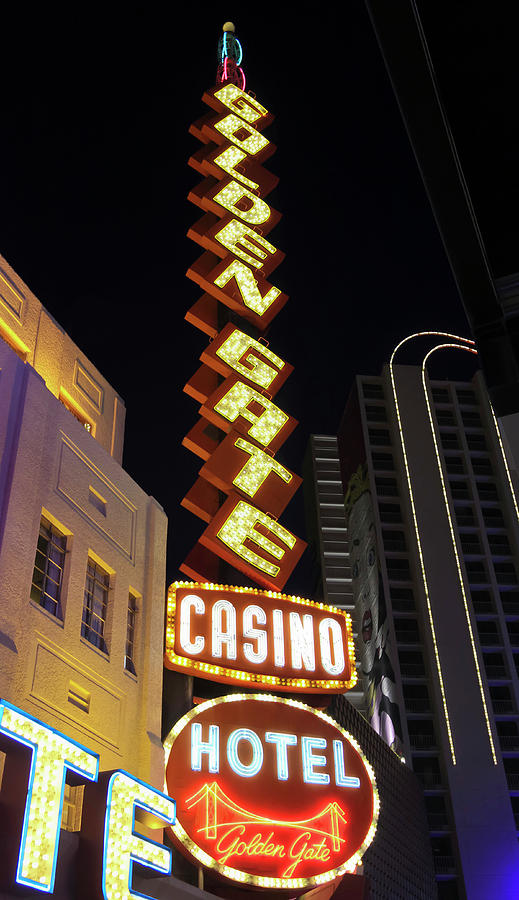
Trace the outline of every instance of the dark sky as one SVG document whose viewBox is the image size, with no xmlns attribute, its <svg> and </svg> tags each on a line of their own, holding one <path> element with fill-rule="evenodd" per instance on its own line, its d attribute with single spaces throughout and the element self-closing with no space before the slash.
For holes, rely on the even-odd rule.
<svg viewBox="0 0 519 900">
<path fill-rule="evenodd" d="M 106 4 L 19 4 L 2 26 L 0 145 L 1 162 L 0 251 L 126 401 L 127 421 L 124 468 L 165 507 L 170 523 L 168 575 L 170 581 L 204 525 L 178 505 L 195 478 L 200 462 L 180 444 L 197 417 L 197 405 L 181 392 L 207 340 L 183 318 L 200 292 L 183 274 L 200 252 L 184 235 L 200 213 L 184 199 L 199 177 L 186 163 L 198 143 L 188 135 L 189 124 L 206 110 L 199 98 L 215 81 L 217 43 L 223 21 L 233 19 L 243 46 L 247 85 L 277 117 L 268 134 L 279 148 L 267 165 L 282 178 L 270 201 L 284 215 L 271 240 L 288 254 L 273 281 L 291 297 L 269 332 L 272 350 L 295 365 L 295 372 L 278 397 L 279 405 L 302 423 L 278 456 L 298 472 L 310 432 L 335 433 L 354 373 L 378 374 L 396 342 L 411 331 L 434 328 L 468 333 L 465 318 L 363 1 L 349 0 L 338 17 L 314 3 L 214 4 Z M 517 81 L 511 4 L 449 3 L 423 4 L 427 34 L 444 97 L 496 275 L 519 269 L 516 251 L 518 198 Z M 302 502 L 295 499 L 281 521 L 304 537 Z M 303 563 L 286 588 L 308 594 L 307 569 Z"/>
</svg>

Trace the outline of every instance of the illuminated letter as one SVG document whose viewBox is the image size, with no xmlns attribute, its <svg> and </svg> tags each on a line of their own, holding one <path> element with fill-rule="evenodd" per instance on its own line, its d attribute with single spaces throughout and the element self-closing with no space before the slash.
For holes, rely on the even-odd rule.
<svg viewBox="0 0 519 900">
<path fill-rule="evenodd" d="M 342 631 L 339 624 L 336 620 L 329 618 L 325 618 L 319 624 L 319 629 L 321 660 L 324 668 L 330 675 L 339 675 L 344 671 L 345 663 Z M 332 663 L 331 643 L 333 643 L 333 657 L 336 662 Z"/>
<path fill-rule="evenodd" d="M 251 125 L 246 123 L 243 119 L 231 113 L 214 124 L 214 128 L 229 140 L 250 155 L 253 156 L 265 148 L 270 142 Z M 241 139 L 236 136 L 243 131 L 248 132 L 248 137 Z"/>
<path fill-rule="evenodd" d="M 205 610 L 205 604 L 202 598 L 196 595 L 193 594 L 183 597 L 180 608 L 180 625 L 179 634 L 180 644 L 185 653 L 194 654 L 202 653 L 205 643 L 204 637 L 197 635 L 192 643 L 191 639 L 191 610 L 194 609 L 194 612 L 199 615 L 203 614 Z"/>
<path fill-rule="evenodd" d="M 62 812 L 66 770 L 70 770 L 90 781 L 98 781 L 99 757 L 63 735 L 5 701 L 0 701 L 0 732 L 30 749 L 32 753 L 29 781 L 16 876 L 16 883 L 51 894 L 54 888 L 57 854 Z"/>
<path fill-rule="evenodd" d="M 248 157 L 247 153 L 235 146 L 228 146 L 224 151 L 214 158 L 213 162 L 227 173 L 253 190 L 258 189 L 259 185 L 245 176 L 241 172 L 237 171 L 235 167 Z"/>
<path fill-rule="evenodd" d="M 175 823 L 175 801 L 123 771 L 117 771 L 109 779 L 105 823 L 103 873 L 103 895 L 106 900 L 128 900 L 132 898 L 149 896 L 134 893 L 131 888 L 133 863 L 136 862 L 167 876 L 171 873 L 171 850 L 134 832 L 136 806 L 158 817 L 170 826 Z"/>
<path fill-rule="evenodd" d="M 349 776 L 345 776 L 344 757 L 344 747 L 342 741 L 338 740 L 334 740 L 333 745 L 335 769 L 335 781 L 337 786 L 343 787 L 360 788 L 360 779 L 357 777 Z"/>
<path fill-rule="evenodd" d="M 283 611 L 276 608 L 273 612 L 274 653 L 274 658 L 275 666 L 280 667 L 284 667 L 285 663 L 284 634 Z"/>
<path fill-rule="evenodd" d="M 257 524 L 261 524 L 271 532 L 291 550 L 296 542 L 296 538 L 271 517 L 243 501 L 239 501 L 218 532 L 219 539 L 238 555 L 252 565 L 273 577 L 277 576 L 280 570 L 279 566 L 269 562 L 249 548 L 244 545 L 246 540 L 252 541 L 279 560 L 284 556 L 285 551 L 262 534 L 254 529 Z"/>
<path fill-rule="evenodd" d="M 253 616 L 257 619 L 258 624 L 266 625 L 266 613 L 262 608 L 256 605 L 248 605 L 243 612 L 243 637 L 257 640 L 257 650 L 255 650 L 251 642 L 245 642 L 243 645 L 243 652 L 248 661 L 252 663 L 264 663 L 267 657 L 267 635 L 265 630 L 253 627 Z"/>
<path fill-rule="evenodd" d="M 213 196 L 213 200 L 221 205 L 225 209 L 252 225 L 260 225 L 266 222 L 270 218 L 271 210 L 266 202 L 235 181 L 232 181 Z M 237 205 L 245 199 L 248 201 L 248 207 L 245 211 Z"/>
<path fill-rule="evenodd" d="M 245 728 L 241 728 L 232 732 L 229 736 L 227 744 L 227 755 L 229 764 L 235 773 L 243 777 L 251 777 L 257 775 L 261 768 L 263 763 L 263 750 L 261 742 L 258 736 L 254 731 Z M 252 760 L 248 765 L 244 765 L 239 758 L 237 750 L 237 746 L 241 740 L 248 740 L 252 749 Z"/>
<path fill-rule="evenodd" d="M 194 771 L 201 771 L 202 767 L 202 754 L 207 753 L 209 757 L 209 762 L 208 771 L 211 773 L 219 773 L 219 726 L 213 725 L 209 725 L 209 742 L 202 741 L 202 727 L 201 723 L 193 723 L 191 726 L 191 769 Z"/>
<path fill-rule="evenodd" d="M 268 446 L 281 430 L 289 419 L 289 416 L 285 413 L 270 400 L 250 386 L 238 381 L 229 390 L 214 406 L 215 411 L 232 423 L 240 416 L 247 420 L 252 426 L 246 431 L 249 436 L 264 446 Z M 259 415 L 248 409 L 248 405 L 254 401 L 264 408 Z"/>
<path fill-rule="evenodd" d="M 252 124 L 267 114 L 267 110 L 261 105 L 257 99 L 248 94 L 237 86 L 233 84 L 228 84 L 216 91 L 214 95 L 219 101 L 230 109 L 236 111 L 243 119 Z"/>
<path fill-rule="evenodd" d="M 292 666 L 297 669 L 301 669 L 304 663 L 304 668 L 310 671 L 315 671 L 315 655 L 313 625 L 313 616 L 309 614 L 304 614 L 302 623 L 300 613 L 290 612 L 290 634 L 292 657 Z"/>
<path fill-rule="evenodd" d="M 264 389 L 268 389 L 284 366 L 284 361 L 275 354 L 264 344 L 256 340 L 238 329 L 235 329 L 216 351 L 216 355 L 219 357 L 237 372 Z M 269 365 L 257 356 L 262 356 L 270 361 L 273 365 Z"/>
<path fill-rule="evenodd" d="M 291 473 L 275 460 L 261 449 L 241 438 L 237 438 L 233 445 L 251 455 L 244 465 L 233 481 L 234 485 L 253 498 L 268 476 L 272 472 L 279 476 L 284 482 L 289 483 L 292 478 Z"/>
<path fill-rule="evenodd" d="M 217 601 L 213 606 L 212 615 L 212 653 L 213 657 L 222 657 L 222 645 L 226 644 L 228 659 L 236 659 L 237 650 L 236 641 L 236 609 L 230 601 L 222 599 Z M 222 621 L 224 611 L 226 615 L 227 630 L 224 630 Z"/>
<path fill-rule="evenodd" d="M 275 246 L 247 225 L 235 219 L 231 219 L 221 230 L 215 233 L 214 237 L 218 242 L 236 256 L 258 269 L 262 267 L 268 253 L 273 255 L 277 252 Z M 255 245 L 249 238 L 256 242 Z M 250 255 L 255 253 L 255 257 Z"/>
<path fill-rule="evenodd" d="M 235 260 L 215 279 L 214 284 L 221 288 L 225 287 L 232 278 L 235 278 L 239 290 L 245 306 L 260 316 L 266 312 L 282 292 L 273 285 L 264 297 L 261 296 L 258 286 L 253 273 L 244 263 L 238 260 Z"/>
<path fill-rule="evenodd" d="M 327 773 L 317 773 L 313 771 L 313 766 L 325 766 L 327 761 L 325 755 L 315 754 L 312 752 L 314 748 L 319 749 L 325 749 L 327 745 L 326 739 L 322 738 L 306 737 L 302 737 L 303 778 L 305 783 L 314 784 L 329 784 L 330 778 Z"/>
<path fill-rule="evenodd" d="M 288 780 L 288 764 L 287 747 L 297 745 L 297 736 L 293 734 L 272 732 L 267 732 L 265 735 L 266 742 L 275 743 L 277 755 L 277 770 L 278 780 Z"/>
</svg>

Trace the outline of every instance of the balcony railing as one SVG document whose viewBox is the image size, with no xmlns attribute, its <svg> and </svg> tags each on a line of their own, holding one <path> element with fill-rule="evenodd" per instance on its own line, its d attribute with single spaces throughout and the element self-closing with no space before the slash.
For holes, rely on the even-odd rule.
<svg viewBox="0 0 519 900">
<path fill-rule="evenodd" d="M 516 791 L 519 790 L 519 773 L 512 773 L 506 772 L 506 776 L 508 784 L 510 790 Z"/>
<path fill-rule="evenodd" d="M 428 749 L 436 746 L 436 740 L 434 735 L 430 734 L 410 734 L 409 737 L 411 746 L 415 749 Z"/>
<path fill-rule="evenodd" d="M 408 712 L 415 713 L 430 713 L 431 709 L 430 700 L 423 698 L 405 698 L 405 706 Z"/>
<path fill-rule="evenodd" d="M 424 789 L 428 789 L 442 787 L 442 778 L 440 773 L 432 772 L 421 772 L 415 771 L 416 775 L 420 781 Z"/>
<path fill-rule="evenodd" d="M 433 856 L 435 873 L 438 874 L 455 874 L 456 870 L 455 860 L 453 856 Z"/>
<path fill-rule="evenodd" d="M 420 644 L 420 636 L 418 631 L 403 631 L 395 628 L 395 632 L 397 643 L 414 644 Z"/>
<path fill-rule="evenodd" d="M 492 700 L 492 706 L 495 714 L 515 714 L 515 709 L 514 704 L 512 700 Z"/>
<path fill-rule="evenodd" d="M 431 831 L 445 831 L 449 830 L 449 825 L 445 813 L 430 813 L 427 817 L 429 829 Z"/>
<path fill-rule="evenodd" d="M 426 679 L 426 674 L 424 668 L 422 664 L 416 664 L 400 663 L 400 667 L 401 673 L 403 678 L 415 678 Z"/>
<path fill-rule="evenodd" d="M 517 735 L 499 735 L 499 741 L 502 751 L 519 751 L 519 734 Z"/>
</svg>

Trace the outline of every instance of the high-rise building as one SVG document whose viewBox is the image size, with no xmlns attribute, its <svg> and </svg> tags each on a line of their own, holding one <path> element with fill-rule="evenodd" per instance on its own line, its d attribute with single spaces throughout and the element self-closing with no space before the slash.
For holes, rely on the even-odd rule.
<svg viewBox="0 0 519 900">
<path fill-rule="evenodd" d="M 480 373 L 470 381 L 439 381 L 427 375 L 427 357 L 441 345 L 472 351 L 472 342 L 443 336 L 443 340 L 418 335 L 413 346 L 429 341 L 423 367 L 390 363 L 379 377 L 356 377 L 340 428 L 338 447 L 346 516 L 335 536 L 345 536 L 349 557 L 340 556 L 343 580 L 350 565 L 354 619 L 366 714 L 372 725 L 414 770 L 423 785 L 440 898 L 516 897 L 519 874 L 519 652 L 519 518 L 515 487 L 514 447 L 505 446 Z M 321 523 L 320 546 L 326 563 L 330 552 L 345 552 L 330 542 L 330 523 Z M 314 475 L 323 482 L 319 467 L 324 438 L 320 437 L 313 444 Z M 326 566 L 322 568 L 325 590 L 334 583 Z M 340 519 L 335 489 L 331 510 Z"/>
<path fill-rule="evenodd" d="M 125 407 L 119 396 L 6 262 L 0 256 L 0 496 L 0 697 L 100 754 L 100 770 L 123 769 L 162 788 L 161 708 L 166 522 L 164 510 L 122 468 Z M 71 802 L 71 828 L 75 813 Z"/>
</svg>

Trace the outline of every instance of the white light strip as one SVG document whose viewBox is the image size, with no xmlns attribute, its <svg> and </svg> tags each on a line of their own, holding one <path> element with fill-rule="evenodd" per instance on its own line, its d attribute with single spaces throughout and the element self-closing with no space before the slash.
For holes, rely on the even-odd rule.
<svg viewBox="0 0 519 900">
<path fill-rule="evenodd" d="M 405 468 L 410 501 L 423 581 L 430 627 L 434 649 L 435 659 L 445 719 L 453 765 L 456 765 L 456 758 L 445 691 L 433 618 L 426 572 L 424 563 L 422 545 L 418 525 L 412 485 L 409 468 L 406 448 L 401 419 L 395 382 L 393 365 L 395 356 L 399 349 L 406 343 L 414 338 L 431 335 L 450 338 L 473 344 L 473 342 L 454 334 L 432 331 L 425 331 L 412 334 L 405 338 L 395 347 L 390 360 L 389 367 L 394 401 Z"/>
<path fill-rule="evenodd" d="M 477 351 L 472 347 L 450 343 L 444 343 L 433 347 L 425 356 L 422 365 L 422 381 L 434 447 L 435 451 L 445 507 L 449 524 L 450 535 L 456 561 L 459 582 L 462 595 L 466 619 L 478 682 L 494 765 L 498 764 L 484 689 L 471 620 L 461 564 L 457 546 L 440 454 L 427 387 L 427 378 L 426 365 L 429 358 L 435 351 L 442 349 L 462 349 L 477 356 Z"/>
<path fill-rule="evenodd" d="M 489 400 L 490 409 L 494 423 L 499 444 L 508 481 L 517 519 L 519 523 L 519 509 L 508 463 L 502 439 L 500 427 L 497 419 L 495 415 L 493 407 Z"/>
</svg>

